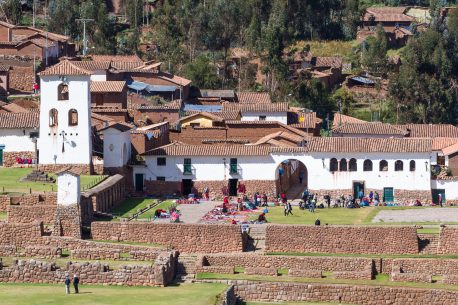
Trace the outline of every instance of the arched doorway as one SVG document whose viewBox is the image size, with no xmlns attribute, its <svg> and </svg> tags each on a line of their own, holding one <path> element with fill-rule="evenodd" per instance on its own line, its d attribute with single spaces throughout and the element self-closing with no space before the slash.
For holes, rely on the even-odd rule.
<svg viewBox="0 0 458 305">
<path fill-rule="evenodd" d="M 283 161 L 277 166 L 276 171 L 276 185 L 277 193 L 286 192 L 288 199 L 301 199 L 303 191 L 307 188 L 308 184 L 308 174 L 306 166 L 300 161 L 296 159 L 288 159 Z"/>
</svg>

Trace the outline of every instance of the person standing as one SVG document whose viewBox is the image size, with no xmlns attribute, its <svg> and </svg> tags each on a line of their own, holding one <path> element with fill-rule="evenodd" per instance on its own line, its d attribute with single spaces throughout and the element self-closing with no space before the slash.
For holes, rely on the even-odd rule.
<svg viewBox="0 0 458 305">
<path fill-rule="evenodd" d="M 75 294 L 78 294 L 79 292 L 79 287 L 78 289 L 79 283 L 79 279 L 77 275 L 75 274 L 74 273 L 73 284 L 75 292 Z"/>
<path fill-rule="evenodd" d="M 331 200 L 331 198 L 329 194 L 326 194 L 324 197 L 325 200 L 328 208 L 330 208 Z"/>
<path fill-rule="evenodd" d="M 380 202 L 379 195 L 377 191 L 376 191 L 374 195 L 374 201 L 375 205 L 378 205 Z"/>
<path fill-rule="evenodd" d="M 369 196 L 369 202 L 372 203 L 373 201 L 374 194 L 373 191 L 370 191 Z"/>
<path fill-rule="evenodd" d="M 268 198 L 266 193 L 264 192 L 262 197 L 263 205 L 263 206 L 267 207 L 268 205 Z"/>
<path fill-rule="evenodd" d="M 442 208 L 443 206 L 442 199 L 442 195 L 440 192 L 438 195 L 438 203 L 439 203 Z"/>
<path fill-rule="evenodd" d="M 208 202 L 209 198 L 209 189 L 207 185 L 204 189 L 205 200 L 206 199 Z"/>
<path fill-rule="evenodd" d="M 358 197 L 361 203 L 363 196 L 364 198 L 364 193 L 361 189 L 358 193 Z"/>
<path fill-rule="evenodd" d="M 302 184 L 304 177 L 304 173 L 302 170 L 299 174 L 299 183 Z"/>
<path fill-rule="evenodd" d="M 286 207 L 287 205 L 287 214 L 289 214 L 293 215 L 292 210 L 292 206 L 290 202 L 287 202 Z"/>
<path fill-rule="evenodd" d="M 70 285 L 71 281 L 68 275 L 67 274 L 64 281 L 66 290 L 66 294 L 70 294 Z"/>
</svg>

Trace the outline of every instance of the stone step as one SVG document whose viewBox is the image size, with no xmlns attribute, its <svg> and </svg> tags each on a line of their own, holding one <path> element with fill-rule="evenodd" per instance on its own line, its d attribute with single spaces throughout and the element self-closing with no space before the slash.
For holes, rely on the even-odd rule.
<svg viewBox="0 0 458 305">
<path fill-rule="evenodd" d="M 419 250 L 420 254 L 436 254 L 437 252 L 438 247 L 439 243 L 439 235 L 437 234 L 418 234 L 419 246 Z"/>
</svg>

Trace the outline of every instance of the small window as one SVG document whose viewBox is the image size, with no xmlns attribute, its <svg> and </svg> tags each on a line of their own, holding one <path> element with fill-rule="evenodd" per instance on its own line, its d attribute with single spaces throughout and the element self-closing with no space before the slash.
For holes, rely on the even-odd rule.
<svg viewBox="0 0 458 305">
<path fill-rule="evenodd" d="M 350 158 L 349 165 L 349 171 L 357 171 L 357 163 L 356 159 L 352 158 L 351 160 Z"/>
<path fill-rule="evenodd" d="M 189 158 L 185 158 L 184 161 L 184 168 L 183 173 L 186 174 L 192 174 L 192 168 L 191 159 Z"/>
<path fill-rule="evenodd" d="M 260 116 L 259 115 L 259 120 L 262 121 L 266 121 L 266 116 L 264 115 Z"/>
<path fill-rule="evenodd" d="M 338 171 L 338 162 L 336 158 L 332 158 L 331 160 L 330 158 L 330 171 L 333 172 Z"/>
<path fill-rule="evenodd" d="M 77 126 L 78 124 L 78 114 L 77 110 L 73 109 L 70 109 L 68 115 L 69 126 Z"/>
<path fill-rule="evenodd" d="M 395 171 L 403 171 L 403 162 L 401 160 L 397 160 L 395 163 Z"/>
<path fill-rule="evenodd" d="M 185 158 L 184 160 L 184 164 L 187 165 L 191 165 L 191 159 L 189 158 Z"/>
<path fill-rule="evenodd" d="M 61 83 L 58 87 L 58 99 L 59 101 L 68 100 L 69 98 L 69 94 L 68 85 Z"/>
<path fill-rule="evenodd" d="M 159 181 L 165 181 L 165 177 L 161 176 L 157 176 L 156 180 Z"/>
<path fill-rule="evenodd" d="M 416 169 L 416 164 L 414 160 L 411 160 L 409 166 L 410 171 L 415 171 Z"/>
<path fill-rule="evenodd" d="M 346 159 L 341 159 L 340 162 L 340 171 L 347 171 L 347 163 Z"/>
<path fill-rule="evenodd" d="M 373 169 L 373 164 L 371 160 L 365 160 L 363 164 L 363 171 L 372 171 Z"/>
<path fill-rule="evenodd" d="M 190 123 L 190 126 L 194 128 L 195 127 L 200 127 L 200 123 Z"/>
<path fill-rule="evenodd" d="M 49 126 L 52 127 L 57 126 L 58 124 L 58 113 L 57 109 L 54 109 L 54 108 L 49 111 Z"/>
<path fill-rule="evenodd" d="M 230 173 L 233 174 L 238 172 L 238 162 L 237 158 L 231 158 L 230 161 Z"/>
<path fill-rule="evenodd" d="M 166 166 L 166 158 L 164 157 L 161 157 L 157 158 L 157 166 Z"/>
<path fill-rule="evenodd" d="M 385 160 L 381 160 L 379 166 L 379 171 L 388 171 L 388 162 Z"/>
</svg>

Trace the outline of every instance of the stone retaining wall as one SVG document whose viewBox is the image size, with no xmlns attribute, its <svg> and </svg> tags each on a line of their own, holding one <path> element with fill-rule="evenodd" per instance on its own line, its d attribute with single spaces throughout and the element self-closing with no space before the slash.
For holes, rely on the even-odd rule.
<svg viewBox="0 0 458 305">
<path fill-rule="evenodd" d="M 17 247 L 12 245 L 0 245 L 0 256 L 14 256 L 17 251 Z"/>
<path fill-rule="evenodd" d="M 437 250 L 437 254 L 454 254 L 458 253 L 458 228 L 446 227 L 442 228 L 439 235 L 439 242 Z"/>
<path fill-rule="evenodd" d="M 120 222 L 93 222 L 91 226 L 91 231 L 93 239 L 100 240 L 125 241 L 134 242 L 155 243 L 171 247 L 181 252 L 203 253 L 238 252 L 242 252 L 244 248 L 244 239 L 239 226 L 227 225 L 195 224 L 170 224 L 148 223 Z"/>
<path fill-rule="evenodd" d="M 175 273 L 176 263 L 178 254 L 175 252 L 162 253 L 152 266 L 147 266 L 133 265 L 123 266 L 115 270 L 111 270 L 108 265 L 99 263 L 73 263 L 69 262 L 66 267 L 62 268 L 57 267 L 54 263 L 42 262 L 34 260 L 22 260 L 14 261 L 11 266 L 0 269 L 0 282 L 43 283 L 62 284 L 66 275 L 78 274 L 82 284 L 95 284 L 114 285 L 137 286 L 165 286 L 171 282 Z"/>
<path fill-rule="evenodd" d="M 31 151 L 22 151 L 20 152 L 3 152 L 3 166 L 6 167 L 11 167 L 17 164 L 17 158 L 26 159 L 36 159 L 35 152 Z"/>
<path fill-rule="evenodd" d="M 121 252 L 118 250 L 109 250 L 103 249 L 105 250 L 97 249 L 82 249 L 78 250 L 72 250 L 71 253 L 71 257 L 77 259 L 101 260 L 119 260 L 121 257 Z"/>
<path fill-rule="evenodd" d="M 43 234 L 43 223 L 37 223 L 39 222 L 25 224 L 15 223 L 0 222 L 0 245 L 6 245 L 25 246 L 33 244 L 39 243 Z"/>
<path fill-rule="evenodd" d="M 212 266 L 249 267 L 273 267 L 277 269 L 291 269 L 328 271 L 332 272 L 339 271 L 357 272 L 372 268 L 373 260 L 369 258 L 334 257 L 292 256 L 275 256 L 267 255 L 245 254 L 209 254 L 203 256 L 202 264 Z"/>
<path fill-rule="evenodd" d="M 72 204 L 70 205 L 58 205 L 55 210 L 54 223 L 54 229 L 52 234 L 55 236 L 67 236 L 77 238 L 81 238 L 82 233 L 81 230 L 81 218 L 80 209 L 78 204 Z"/>
<path fill-rule="evenodd" d="M 124 201 L 126 193 L 125 178 L 121 175 L 117 174 L 107 178 L 99 184 L 83 193 L 82 194 L 82 198 L 88 198 L 92 201 L 93 211 L 104 212 L 111 212 L 112 209 L 116 207 L 122 202 Z"/>
<path fill-rule="evenodd" d="M 323 277 L 322 273 L 323 272 L 318 270 L 304 269 L 290 269 L 288 273 L 289 276 L 294 277 L 316 278 L 321 278 Z"/>
<path fill-rule="evenodd" d="M 133 260 L 140 260 L 145 261 L 150 260 L 154 260 L 157 258 L 158 254 L 158 253 L 151 249 L 152 250 L 138 250 L 130 251 L 129 254 Z"/>
<path fill-rule="evenodd" d="M 8 207 L 10 204 L 10 197 L 7 195 L 0 195 L 0 212 L 6 212 Z"/>
<path fill-rule="evenodd" d="M 252 275 L 271 276 L 276 276 L 278 275 L 277 270 L 276 268 L 270 267 L 246 267 L 244 273 L 247 275 Z"/>
<path fill-rule="evenodd" d="M 237 301 L 234 290 L 234 286 L 230 286 L 227 290 L 222 293 L 220 297 L 220 302 L 217 304 L 220 305 L 236 305 Z"/>
<path fill-rule="evenodd" d="M 381 272 L 388 274 L 392 272 L 400 272 L 400 270 L 405 273 L 423 273 L 440 276 L 453 274 L 454 275 L 458 275 L 458 259 L 425 259 L 421 258 L 415 259 L 386 259 L 384 258 L 382 263 L 383 269 Z"/>
<path fill-rule="evenodd" d="M 405 273 L 393 272 L 390 277 L 391 281 L 396 282 L 413 282 L 428 283 L 432 283 L 432 278 L 431 274 L 419 273 Z"/>
<path fill-rule="evenodd" d="M 62 257 L 62 251 L 60 248 L 54 247 L 43 246 L 39 246 L 33 245 L 35 246 L 27 246 L 24 251 L 22 255 L 29 257 L 44 258 L 49 259 L 58 258 Z"/>
<path fill-rule="evenodd" d="M 7 210 L 8 214 L 8 222 L 21 223 L 27 223 L 34 222 L 38 221 L 47 224 L 54 224 L 54 218 L 56 209 L 56 205 L 41 205 L 9 205 Z"/>
<path fill-rule="evenodd" d="M 245 301 L 251 302 L 338 302 L 340 296 L 343 303 L 367 305 L 455 305 L 458 298 L 458 291 L 453 291 L 430 289 L 409 288 L 374 286 L 365 286 L 326 284 L 304 283 L 268 282 L 237 281 L 218 281 L 227 284 L 234 285 L 236 295 Z"/>
<path fill-rule="evenodd" d="M 412 227 L 382 227 L 368 226 L 364 227 L 350 226 L 305 226 L 295 225 L 268 225 L 266 229 L 266 252 L 288 252 L 311 253 L 354 253 L 377 254 L 418 254 L 419 250 L 416 228 Z"/>
<path fill-rule="evenodd" d="M 353 272 L 355 271 L 339 271 L 333 272 L 332 277 L 336 279 L 351 279 L 358 280 L 362 279 L 371 280 L 373 279 L 373 274 L 371 269 L 367 269 L 363 271 Z"/>
</svg>

